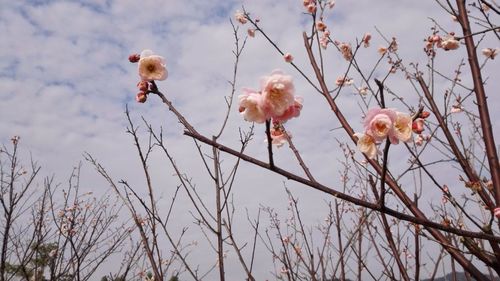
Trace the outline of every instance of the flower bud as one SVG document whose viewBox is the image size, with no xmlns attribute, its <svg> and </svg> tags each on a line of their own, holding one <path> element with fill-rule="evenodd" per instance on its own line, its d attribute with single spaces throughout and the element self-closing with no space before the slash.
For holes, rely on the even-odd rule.
<svg viewBox="0 0 500 281">
<path fill-rule="evenodd" d="M 140 55 L 136 53 L 129 55 L 128 60 L 129 58 L 129 62 L 134 63 L 138 62 L 140 59 Z"/>
<path fill-rule="evenodd" d="M 430 112 L 426 111 L 423 111 L 421 112 L 419 117 L 424 119 L 429 117 L 430 116 Z"/>
<path fill-rule="evenodd" d="M 147 95 L 146 93 L 141 91 L 142 92 L 139 92 L 136 96 L 136 101 L 140 103 L 145 103 L 147 99 Z"/>
<path fill-rule="evenodd" d="M 138 87 L 140 91 L 145 93 L 146 92 L 149 90 L 149 82 L 147 81 L 141 81 L 137 83 L 137 87 Z"/>
</svg>

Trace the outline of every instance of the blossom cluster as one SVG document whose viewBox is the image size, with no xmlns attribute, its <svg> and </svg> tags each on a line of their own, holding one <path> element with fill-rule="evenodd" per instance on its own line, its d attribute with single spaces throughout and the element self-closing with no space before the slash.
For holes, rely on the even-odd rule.
<svg viewBox="0 0 500 281">
<path fill-rule="evenodd" d="M 275 70 L 268 76 L 262 77 L 260 90 L 256 90 L 247 88 L 243 88 L 243 93 L 239 97 L 239 111 L 245 120 L 250 122 L 263 123 L 267 120 L 271 120 L 274 126 L 271 134 L 278 143 L 283 143 L 284 135 L 280 125 L 292 118 L 299 117 L 303 101 L 301 97 L 295 96 L 295 89 L 291 76 L 285 74 L 280 70 Z"/>
<path fill-rule="evenodd" d="M 137 84 L 139 91 L 136 96 L 136 102 L 144 103 L 147 99 L 147 95 L 149 92 L 150 82 L 155 80 L 159 81 L 167 79 L 168 73 L 166 66 L 165 60 L 162 56 L 156 55 L 150 50 L 144 50 L 139 54 L 133 54 L 129 56 L 129 61 L 132 63 L 138 63 L 138 73 L 141 79 Z"/>
<path fill-rule="evenodd" d="M 456 37 L 455 37 L 453 32 L 443 38 L 437 34 L 428 37 L 425 43 L 425 48 L 424 48 L 428 55 L 433 56 L 435 55 L 434 48 L 434 47 L 441 48 L 446 51 L 453 50 L 455 50 L 459 48 L 460 44 Z"/>
<path fill-rule="evenodd" d="M 424 119 L 431 115 L 427 112 L 422 112 L 415 120 L 408 114 L 397 111 L 393 109 L 383 108 L 373 108 L 368 111 L 364 119 L 364 133 L 356 133 L 355 135 L 358 139 L 357 146 L 360 151 L 366 154 L 369 159 L 375 158 L 378 152 L 377 145 L 387 138 L 392 144 L 397 144 L 400 142 L 407 142 L 411 140 L 413 131 L 414 133 L 421 134 L 424 129 Z"/>
</svg>

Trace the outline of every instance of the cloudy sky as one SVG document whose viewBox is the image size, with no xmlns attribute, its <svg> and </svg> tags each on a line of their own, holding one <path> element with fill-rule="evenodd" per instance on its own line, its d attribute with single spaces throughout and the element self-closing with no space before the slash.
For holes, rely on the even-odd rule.
<svg viewBox="0 0 500 281">
<path fill-rule="evenodd" d="M 312 73 L 302 44 L 302 31 L 310 29 L 309 17 L 305 16 L 301 1 L 249 0 L 208 1 L 204 0 L 182 1 L 167 0 L 145 1 L 121 0 L 55 1 L 48 0 L 28 1 L 0 1 L 0 143 L 7 144 L 12 136 L 19 135 L 25 156 L 31 155 L 41 165 L 45 176 L 54 175 L 63 183 L 73 167 L 83 160 L 82 154 L 87 151 L 103 163 L 116 179 L 126 179 L 142 188 L 142 175 L 131 138 L 126 132 L 125 106 L 128 105 L 133 119 L 139 124 L 142 116 L 158 128 L 163 128 L 172 152 L 179 166 L 209 191 L 202 191 L 209 201 L 211 188 L 191 140 L 182 135 L 182 128 L 164 106 L 154 96 L 144 104 L 137 104 L 134 100 L 138 78 L 136 67 L 127 61 L 128 54 L 150 49 L 166 58 L 169 78 L 157 84 L 199 131 L 211 137 L 220 126 L 225 108 L 224 97 L 230 93 L 228 82 L 232 75 L 234 38 L 230 21 L 234 12 L 242 6 L 254 16 L 260 18 L 262 27 L 281 49 L 294 55 L 296 64 L 308 75 Z M 364 71 L 369 71 L 378 59 L 376 47 L 387 44 L 376 29 L 388 38 L 396 37 L 405 65 L 415 61 L 423 70 L 427 61 L 422 42 L 430 33 L 431 18 L 437 20 L 442 28 L 460 33 L 459 26 L 433 1 L 387 0 L 338 0 L 334 9 L 326 12 L 325 19 L 334 39 L 354 44 L 366 32 L 373 34 L 372 47 L 360 50 L 359 61 Z M 337 128 L 338 124 L 323 100 L 270 45 L 259 32 L 254 38 L 249 38 L 240 62 L 236 88 L 249 87 L 258 88 L 260 77 L 280 68 L 295 77 L 297 93 L 305 99 L 301 118 L 290 121 L 288 126 L 299 149 L 319 180 L 334 186 L 339 184 L 340 158 L 338 140 L 345 140 L 345 134 Z M 259 204 L 284 209 L 287 203 L 284 190 L 285 179 L 244 164 L 235 193 L 238 206 L 249 209 L 254 215 Z M 327 197 L 316 192 L 305 191 L 293 183 L 286 183 L 303 200 L 305 218 L 312 224 L 323 219 L 324 215 L 318 213 Z M 341 94 L 339 101 L 356 130 L 361 130 L 360 100 L 353 88 L 347 88 Z M 158 188 L 168 197 L 168 188 L 174 188 L 176 184 L 172 169 L 163 157 L 157 156 L 152 165 Z M 329 85 L 346 70 L 347 64 L 338 52 L 330 47 L 324 58 Z M 453 70 L 465 55 L 463 46 L 456 53 L 439 54 L 435 66 L 446 75 L 453 75 Z M 409 101 L 416 102 L 414 89 L 400 72 L 387 81 L 394 91 Z M 238 127 L 247 129 L 249 125 L 233 109 L 223 143 L 238 145 Z M 264 161 L 266 155 L 263 128 L 259 127 L 248 152 Z M 284 147 L 275 153 L 277 164 L 293 171 L 299 171 L 289 150 Z M 107 188 L 88 164 L 84 169 L 84 180 L 89 189 Z M 498 63 L 495 59 L 484 67 L 490 76 L 489 89 L 498 89 Z M 389 68 L 384 59 L 374 76 L 383 76 Z M 436 85 L 436 92 L 442 95 L 449 85 L 442 81 Z M 495 41 L 485 38 L 480 47 L 497 47 Z M 499 97 L 489 97 L 491 108 L 500 105 Z M 240 26 L 239 35 L 244 39 L 247 26 Z M 462 81 L 471 84 L 465 68 Z M 494 130 L 498 139 L 499 125 L 495 124 Z M 243 210 L 241 224 L 246 224 Z M 263 275 L 271 269 L 265 268 Z"/>
</svg>

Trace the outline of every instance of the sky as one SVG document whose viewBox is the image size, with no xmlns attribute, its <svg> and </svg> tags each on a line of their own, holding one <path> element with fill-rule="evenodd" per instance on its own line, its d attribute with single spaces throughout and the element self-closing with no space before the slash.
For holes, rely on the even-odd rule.
<svg viewBox="0 0 500 281">
<path fill-rule="evenodd" d="M 182 134 L 182 128 L 161 102 L 152 96 L 144 105 L 136 103 L 137 66 L 128 62 L 127 55 L 149 49 L 165 57 L 169 78 L 158 83 L 160 89 L 201 133 L 211 136 L 220 126 L 226 108 L 224 98 L 232 90 L 227 82 L 232 77 L 234 37 L 230 21 L 235 11 L 243 7 L 261 21 L 261 26 L 281 49 L 294 55 L 296 65 L 313 78 L 302 42 L 302 31 L 310 31 L 310 23 L 300 1 L 248 0 L 209 1 L 203 0 L 184 1 L 164 0 L 14 1 L 0 0 L 0 106 L 0 143 L 7 145 L 13 135 L 21 136 L 21 148 L 27 160 L 31 156 L 41 165 L 44 177 L 54 175 L 58 181 L 64 182 L 74 166 L 83 161 L 82 153 L 89 153 L 99 160 L 116 179 L 126 179 L 145 193 L 140 164 L 130 136 L 126 132 L 127 121 L 124 112 L 127 105 L 133 120 L 143 128 L 142 116 L 157 129 L 162 128 L 178 165 L 196 182 L 206 200 L 211 200 L 212 188 L 191 140 Z M 422 42 L 430 33 L 434 18 L 442 28 L 459 33 L 460 27 L 432 1 L 386 0 L 380 1 L 360 0 L 356 1 L 338 0 L 336 6 L 325 14 L 325 19 L 334 39 L 355 44 L 367 31 L 373 35 L 371 47 L 360 50 L 359 59 L 364 70 L 369 71 L 378 59 L 377 46 L 387 45 L 381 35 L 398 40 L 400 55 L 407 66 L 414 61 L 423 70 L 427 62 Z M 297 94 L 305 98 L 301 117 L 290 121 L 287 125 L 297 146 L 319 180 L 337 187 L 340 183 L 341 155 L 337 140 L 345 140 L 346 134 L 336 129 L 339 125 L 324 101 L 258 32 L 254 38 L 248 38 L 240 62 L 236 88 L 238 94 L 243 87 L 258 88 L 260 78 L 278 68 L 293 76 Z M 259 206 L 269 206 L 284 211 L 288 202 L 283 186 L 289 187 L 301 199 L 305 219 L 311 224 L 322 221 L 328 197 L 301 187 L 283 178 L 243 163 L 234 193 L 241 218 L 238 223 L 244 238 L 247 225 L 244 209 L 254 216 Z M 171 167 L 160 154 L 153 156 L 151 167 L 159 192 L 167 198 L 177 183 Z M 362 130 L 359 98 L 354 88 L 347 88 L 341 94 L 339 102 L 356 130 Z M 328 81 L 333 81 L 345 71 L 348 63 L 330 46 L 324 56 Z M 435 68 L 447 75 L 453 75 L 453 70 L 465 56 L 465 45 L 456 52 L 438 53 Z M 251 125 L 242 119 L 234 106 L 226 132 L 221 139 L 223 143 L 238 147 L 238 128 L 247 129 Z M 393 91 L 411 102 L 417 102 L 414 89 L 400 72 L 386 80 Z M 101 191 L 107 187 L 90 165 L 84 164 L 82 177 L 88 189 Z M 256 134 L 247 151 L 259 159 L 266 160 L 263 127 L 256 126 Z M 289 149 L 283 147 L 275 151 L 277 165 L 297 172 L 301 172 Z M 490 74 L 487 89 L 498 89 L 499 66 L 496 59 L 485 66 L 485 72 Z M 182 222 L 193 219 L 183 211 L 187 202 L 180 202 L 179 217 Z M 450 86 L 446 81 L 436 80 L 436 91 L 441 94 Z M 498 47 L 498 42 L 485 38 L 479 47 Z M 385 59 L 374 77 L 382 76 L 388 68 Z M 500 105 L 499 97 L 489 96 L 490 108 Z M 247 26 L 237 25 L 240 38 L 245 38 Z M 470 84 L 468 69 L 463 69 L 462 82 Z M 260 270 L 260 276 L 268 276 L 270 268 Z M 494 133 L 498 140 L 499 124 L 494 124 Z M 200 239 L 193 228 L 189 238 Z M 440 199 L 431 196 L 423 199 L 432 202 Z M 234 158 L 227 157 L 227 163 L 234 163 Z M 230 270 L 229 274 L 238 274 L 239 270 Z M 394 153 L 399 156 L 402 150 L 395 149 Z M 498 113 L 493 112 L 494 120 L 498 119 Z M 144 141 L 147 134 L 141 131 Z"/>
</svg>

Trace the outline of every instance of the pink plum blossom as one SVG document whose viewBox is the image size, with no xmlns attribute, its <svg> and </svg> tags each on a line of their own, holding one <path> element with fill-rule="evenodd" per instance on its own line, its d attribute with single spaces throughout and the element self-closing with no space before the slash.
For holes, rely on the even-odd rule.
<svg viewBox="0 0 500 281">
<path fill-rule="evenodd" d="M 318 21 L 317 23 L 316 21 L 316 26 L 317 30 L 322 31 L 320 32 L 324 32 L 326 30 L 327 26 L 323 21 Z"/>
<path fill-rule="evenodd" d="M 450 112 L 453 113 L 459 113 L 463 112 L 464 108 L 459 104 L 454 104 L 456 105 L 452 105 Z"/>
<path fill-rule="evenodd" d="M 294 105 L 293 103 L 282 115 L 273 117 L 273 121 L 275 122 L 279 122 L 283 123 L 294 117 L 298 117 L 303 106 L 303 101 L 302 97 L 295 97 Z"/>
<path fill-rule="evenodd" d="M 416 136 L 414 140 L 415 144 L 415 145 L 420 146 L 422 145 L 424 141 L 424 137 L 420 134 Z"/>
<path fill-rule="evenodd" d="M 362 39 L 363 44 L 365 48 L 369 47 L 370 45 L 370 41 L 372 37 L 370 33 L 365 33 Z"/>
<path fill-rule="evenodd" d="M 138 63 L 138 69 L 139 75 L 143 81 L 164 80 L 168 77 L 168 73 L 165 66 L 165 60 L 162 56 L 154 55 L 151 50 L 144 50 L 141 54 Z"/>
<path fill-rule="evenodd" d="M 495 49 L 491 48 L 486 48 L 482 50 L 482 53 L 485 57 L 493 60 L 498 53 L 498 48 Z"/>
<path fill-rule="evenodd" d="M 316 12 L 316 4 L 314 3 L 312 3 L 307 6 L 307 11 L 312 14 Z"/>
<path fill-rule="evenodd" d="M 262 98 L 261 94 L 253 90 L 249 89 L 243 89 L 244 93 L 239 96 L 239 111 L 243 116 L 246 121 L 260 123 L 264 123 L 266 120 L 266 116 L 262 108 Z"/>
<path fill-rule="evenodd" d="M 349 61 L 352 60 L 353 56 L 352 49 L 351 45 L 347 43 L 342 43 L 338 46 L 345 60 Z"/>
<path fill-rule="evenodd" d="M 397 117 L 396 111 L 389 109 L 373 108 L 368 111 L 364 120 L 364 126 L 366 134 L 370 135 L 377 141 L 383 141 L 387 136 L 391 137 L 391 142 L 395 140 L 394 136 L 393 127 Z"/>
<path fill-rule="evenodd" d="M 277 146 L 278 148 L 282 146 L 288 141 L 286 136 L 282 129 L 278 126 L 279 127 L 274 127 L 270 129 L 270 133 L 272 140 L 272 144 Z"/>
<path fill-rule="evenodd" d="M 378 53 L 382 56 L 386 54 L 387 50 L 387 48 L 382 46 L 380 46 L 377 50 Z"/>
<path fill-rule="evenodd" d="M 336 79 L 335 84 L 338 86 L 348 86 L 353 84 L 353 79 L 348 77 L 342 76 L 340 76 Z"/>
<path fill-rule="evenodd" d="M 244 13 L 238 10 L 237 10 L 234 15 L 234 18 L 241 24 L 246 24 L 248 21 Z"/>
<path fill-rule="evenodd" d="M 358 149 L 363 153 L 370 159 L 374 159 L 376 157 L 377 153 L 377 148 L 375 140 L 371 135 L 365 134 L 357 133 L 354 135 L 358 138 L 357 145 Z"/>
<path fill-rule="evenodd" d="M 255 38 L 255 29 L 253 29 L 249 28 L 247 31 L 248 36 L 253 38 L 254 36 Z"/>
<path fill-rule="evenodd" d="M 291 76 L 285 74 L 280 70 L 275 70 L 268 76 L 263 77 L 261 82 L 262 96 L 262 107 L 268 118 L 272 118 L 274 117 L 283 115 L 288 108 L 295 103 L 294 94 L 294 85 Z"/>
<path fill-rule="evenodd" d="M 445 50 L 445 51 L 458 49 L 460 45 L 458 40 L 456 40 L 454 36 L 448 36 L 441 41 L 439 46 Z"/>
<path fill-rule="evenodd" d="M 398 141 L 406 142 L 410 140 L 412 136 L 412 119 L 410 115 L 408 114 L 403 113 L 399 112 L 396 112 L 396 118 L 394 124 L 394 136 L 395 138 L 390 142 L 397 143 L 398 143 Z"/>
</svg>

